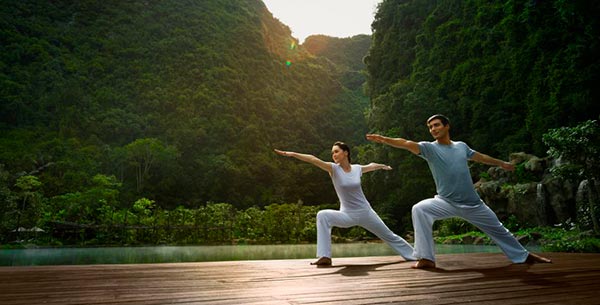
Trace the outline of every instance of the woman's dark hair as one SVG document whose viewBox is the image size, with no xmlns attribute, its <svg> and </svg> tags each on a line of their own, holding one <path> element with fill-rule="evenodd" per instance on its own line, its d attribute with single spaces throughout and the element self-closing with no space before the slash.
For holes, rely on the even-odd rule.
<svg viewBox="0 0 600 305">
<path fill-rule="evenodd" d="M 445 115 L 441 114 L 436 114 L 432 116 L 427 120 L 427 124 L 429 124 L 432 120 L 439 119 L 444 126 L 446 126 L 451 123 L 450 122 L 450 121 Z"/>
<path fill-rule="evenodd" d="M 335 146 L 337 146 L 344 151 L 346 151 L 348 154 L 348 160 L 350 164 L 351 162 L 351 154 L 349 146 L 343 142 L 339 141 L 338 141 L 333 144 Z"/>
</svg>

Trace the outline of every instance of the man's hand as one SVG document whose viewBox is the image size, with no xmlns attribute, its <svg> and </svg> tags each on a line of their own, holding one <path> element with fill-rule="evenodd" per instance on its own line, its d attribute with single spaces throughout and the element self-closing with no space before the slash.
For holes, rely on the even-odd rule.
<svg viewBox="0 0 600 305">
<path fill-rule="evenodd" d="M 514 164 L 513 164 L 509 162 L 502 162 L 500 166 L 503 169 L 509 171 L 514 171 L 515 169 L 515 168 Z"/>
<path fill-rule="evenodd" d="M 385 143 L 385 139 L 387 138 L 378 134 L 367 134 L 366 137 L 367 140 L 378 143 Z"/>
<path fill-rule="evenodd" d="M 387 137 L 377 134 L 367 134 L 366 139 L 373 142 L 385 144 L 390 146 L 407 150 L 417 155 L 420 153 L 420 149 L 417 143 L 412 141 L 407 140 L 403 138 L 393 138 Z"/>
</svg>

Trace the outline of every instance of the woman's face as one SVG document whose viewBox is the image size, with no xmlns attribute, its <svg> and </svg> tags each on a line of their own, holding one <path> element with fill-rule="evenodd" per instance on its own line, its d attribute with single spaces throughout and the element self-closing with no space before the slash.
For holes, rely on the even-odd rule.
<svg viewBox="0 0 600 305">
<path fill-rule="evenodd" d="M 344 160 L 348 160 L 347 159 L 348 152 L 345 151 L 340 148 L 339 146 L 335 145 L 334 145 L 331 150 L 332 156 L 333 161 L 338 164 Z"/>
</svg>

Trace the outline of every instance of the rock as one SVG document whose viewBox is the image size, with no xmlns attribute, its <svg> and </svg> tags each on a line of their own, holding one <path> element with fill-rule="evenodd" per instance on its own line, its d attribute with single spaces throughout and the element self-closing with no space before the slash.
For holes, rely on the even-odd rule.
<svg viewBox="0 0 600 305">
<path fill-rule="evenodd" d="M 510 162 L 514 164 L 523 164 L 518 178 L 515 173 L 506 171 L 498 167 L 488 167 L 486 178 L 478 181 L 474 185 L 484 202 L 493 209 L 501 220 L 507 219 L 511 215 L 515 215 L 517 219 L 525 225 L 535 225 L 546 226 L 564 222 L 570 219 L 581 218 L 585 216 L 576 215 L 578 210 L 587 210 L 584 203 L 585 185 L 579 187 L 579 200 L 576 200 L 577 188 L 572 183 L 553 177 L 550 172 L 551 167 L 561 164 L 561 160 L 542 158 L 522 152 L 510 154 Z M 526 182 L 515 183 L 517 179 L 530 179 Z"/>
<path fill-rule="evenodd" d="M 523 236 L 518 236 L 516 237 L 519 242 L 523 245 L 528 245 L 530 241 L 530 237 L 526 235 L 521 235 Z"/>
<path fill-rule="evenodd" d="M 596 191 L 598 188 L 598 183 L 591 183 L 587 180 L 582 180 L 579 185 L 577 189 L 575 198 L 576 214 L 577 223 L 584 229 L 593 229 L 595 224 L 594 223 L 594 219 L 596 222 L 596 226 L 600 221 L 600 207 L 598 207 L 598 200 L 594 198 L 593 190 L 590 188 L 595 187 Z M 595 201 L 596 203 L 596 215 L 594 215 L 592 208 Z"/>
<path fill-rule="evenodd" d="M 538 232 L 530 232 L 529 234 L 531 238 L 535 241 L 540 240 L 543 236 L 544 235 Z"/>
<path fill-rule="evenodd" d="M 463 244 L 473 244 L 474 240 L 474 238 L 472 236 L 466 235 L 462 237 L 461 242 Z"/>
<path fill-rule="evenodd" d="M 524 166 L 525 170 L 527 170 L 536 173 L 543 174 L 547 167 L 547 161 L 546 159 L 542 159 L 535 156 L 532 156 L 529 160 L 525 162 Z"/>
<path fill-rule="evenodd" d="M 514 215 L 523 222 L 535 225 L 545 225 L 546 223 L 544 214 L 540 213 L 544 211 L 537 205 L 537 197 L 538 183 L 533 182 L 529 183 L 516 184 L 509 189 L 507 211 L 509 215 Z"/>
<path fill-rule="evenodd" d="M 484 237 L 477 237 L 473 240 L 472 244 L 477 245 L 484 245 L 486 242 L 486 238 Z"/>
<path fill-rule="evenodd" d="M 487 173 L 493 181 L 494 180 L 501 182 L 505 182 L 510 180 L 510 177 L 511 173 L 502 169 L 503 168 L 495 167 L 490 167 L 487 171 Z"/>
<path fill-rule="evenodd" d="M 542 182 L 546 191 L 546 197 L 548 209 L 548 219 L 552 224 L 563 223 L 570 219 L 575 219 L 576 193 L 575 187 L 568 181 L 552 177 L 553 176 L 547 175 Z"/>
<path fill-rule="evenodd" d="M 459 240 L 450 238 L 445 240 L 444 240 L 443 244 L 458 244 L 460 243 Z"/>
<path fill-rule="evenodd" d="M 509 158 L 510 162 L 514 164 L 519 164 L 528 161 L 533 158 L 537 158 L 536 156 L 522 152 L 516 152 L 518 153 L 514 153 L 510 154 Z"/>
<path fill-rule="evenodd" d="M 476 189 L 483 201 L 491 207 L 501 219 L 509 216 L 510 214 L 507 208 L 508 204 L 508 198 L 507 193 L 502 189 L 503 182 L 493 180 L 488 182 L 480 182 L 475 185 Z"/>
</svg>

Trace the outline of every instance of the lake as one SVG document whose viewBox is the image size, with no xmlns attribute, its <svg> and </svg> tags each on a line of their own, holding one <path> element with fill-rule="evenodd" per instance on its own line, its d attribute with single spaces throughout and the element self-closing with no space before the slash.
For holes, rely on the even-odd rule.
<svg viewBox="0 0 600 305">
<path fill-rule="evenodd" d="M 56 265 L 109 264 L 169 263 L 180 262 L 223 261 L 247 260 L 298 259 L 315 258 L 316 244 L 300 244 L 298 245 L 236 245 L 214 246 L 160 246 L 138 247 L 110 247 L 88 248 L 50 248 L 12 249 L 0 250 L 0 266 Z M 332 248 L 334 258 L 339 257 L 386 256 L 397 254 L 387 245 L 382 243 L 349 243 L 347 244 L 334 244 Z M 502 252 L 497 246 L 483 245 L 447 245 L 437 244 L 436 249 L 437 254 L 456 253 L 489 252 Z"/>
</svg>

